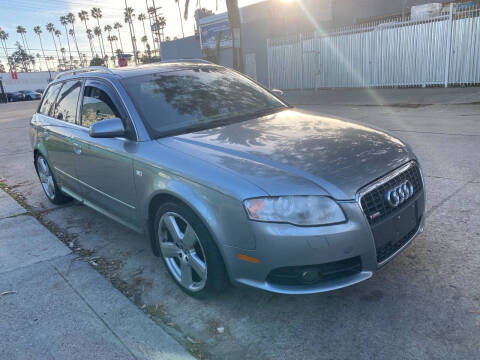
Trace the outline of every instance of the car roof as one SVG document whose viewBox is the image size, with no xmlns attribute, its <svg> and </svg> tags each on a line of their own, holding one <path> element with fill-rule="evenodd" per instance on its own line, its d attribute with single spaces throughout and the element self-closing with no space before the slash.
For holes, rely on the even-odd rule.
<svg viewBox="0 0 480 360">
<path fill-rule="evenodd" d="M 220 66 L 204 60 L 176 60 L 172 61 L 164 62 L 127 67 L 117 68 L 112 69 L 101 67 L 91 67 L 73 70 L 58 74 L 54 81 L 55 82 L 75 78 L 91 77 L 93 75 L 96 77 L 103 77 L 108 78 L 112 77 L 121 79 L 139 76 L 173 71 L 177 70 L 201 68 L 202 67 L 212 67 L 210 66 L 221 67 Z"/>
</svg>

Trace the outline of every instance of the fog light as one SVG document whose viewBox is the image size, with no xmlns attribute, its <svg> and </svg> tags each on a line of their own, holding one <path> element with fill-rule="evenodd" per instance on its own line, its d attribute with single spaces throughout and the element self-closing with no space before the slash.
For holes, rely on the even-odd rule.
<svg viewBox="0 0 480 360">
<path fill-rule="evenodd" d="M 314 268 L 309 268 L 311 269 L 306 269 L 301 271 L 300 274 L 300 281 L 305 284 L 310 284 L 314 283 L 318 281 L 320 277 L 318 270 Z"/>
</svg>

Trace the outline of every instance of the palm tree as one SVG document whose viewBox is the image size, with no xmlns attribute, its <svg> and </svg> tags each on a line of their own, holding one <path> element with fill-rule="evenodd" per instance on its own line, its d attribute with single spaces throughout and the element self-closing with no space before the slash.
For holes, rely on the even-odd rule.
<svg viewBox="0 0 480 360">
<path fill-rule="evenodd" d="M 84 22 L 87 37 L 89 41 L 91 51 L 92 59 L 95 55 L 94 54 L 94 49 L 92 43 L 92 36 L 89 35 L 89 31 L 87 24 L 88 19 L 89 21 L 89 14 L 87 11 L 83 10 L 81 10 L 78 14 L 80 20 Z"/>
<path fill-rule="evenodd" d="M 135 63 L 136 64 L 138 63 L 137 52 L 136 40 L 134 28 L 132 19 L 135 17 L 134 10 L 132 7 L 127 7 L 124 11 L 124 19 L 125 23 L 128 23 L 132 42 L 132 46 L 134 55 Z"/>
<path fill-rule="evenodd" d="M 59 66 L 61 61 L 59 55 L 57 46 L 55 40 L 54 31 L 55 33 L 55 28 L 53 23 L 48 23 L 46 26 L 46 30 L 51 34 L 53 42 L 54 42 L 55 49 L 58 61 Z"/>
<path fill-rule="evenodd" d="M 60 35 L 61 37 L 61 31 L 57 29 L 54 32 L 54 33 L 58 40 L 59 46 L 61 48 L 63 48 L 61 41 Z M 61 52 L 63 57 L 63 65 L 65 68 L 66 63 L 65 54 Z"/>
<path fill-rule="evenodd" d="M 100 27 L 98 26 L 94 28 L 93 32 L 95 36 L 97 36 L 100 48 L 101 56 L 103 58 L 104 58 L 104 54 L 101 41 L 102 33 L 102 31 Z"/>
<path fill-rule="evenodd" d="M 145 14 L 142 13 L 138 15 L 138 20 L 142 22 L 142 24 L 144 32 L 144 37 L 147 37 L 146 31 L 145 24 L 146 17 Z M 145 42 L 143 41 L 143 36 L 141 40 L 143 42 L 144 42 L 144 46 L 145 46 Z M 148 37 L 147 40 L 148 42 Z"/>
<path fill-rule="evenodd" d="M 177 4 L 179 13 L 180 21 L 181 25 L 182 37 L 184 37 L 183 22 L 180 6 L 180 2 L 179 0 L 175 0 L 175 1 Z M 188 14 L 187 9 L 188 11 L 188 1 L 186 1 L 185 8 L 185 14 Z"/>
<path fill-rule="evenodd" d="M 75 20 L 75 15 L 71 12 L 66 15 L 66 17 L 68 22 L 72 25 L 72 29 L 69 30 L 70 37 L 71 35 L 74 40 L 74 41 L 76 48 L 80 61 L 82 60 L 81 58 L 81 54 L 78 47 L 78 43 L 76 38 L 75 25 L 74 26 Z"/>
<path fill-rule="evenodd" d="M 90 29 L 88 29 L 86 30 L 87 36 L 91 44 L 92 52 L 93 56 L 91 57 L 95 57 L 96 53 L 95 46 L 94 48 L 93 40 L 94 36 L 92 30 Z"/>
<path fill-rule="evenodd" d="M 4 31 L 4 30 L 0 28 L 0 38 L 5 54 L 10 70 L 11 72 L 14 68 L 14 66 L 12 66 L 8 52 L 6 41 L 8 40 L 9 36 L 9 34 Z"/>
<path fill-rule="evenodd" d="M 100 29 L 100 37 L 101 43 L 100 43 L 103 50 L 103 54 L 105 54 L 105 50 L 102 32 L 101 31 L 101 27 L 99 21 L 99 19 L 103 17 L 103 16 L 102 12 L 100 8 L 95 8 L 95 7 L 91 9 L 91 16 L 97 20 L 97 25 Z"/>
<path fill-rule="evenodd" d="M 67 39 L 68 48 L 69 52 L 70 60 L 70 65 L 72 65 L 72 60 L 73 60 L 71 52 L 71 48 L 70 47 L 68 31 L 67 26 L 69 22 L 66 16 L 61 16 L 60 19 L 60 23 L 64 26 Z"/>
<path fill-rule="evenodd" d="M 115 28 L 118 32 L 118 38 L 120 42 L 120 47 L 123 54 L 123 45 L 121 39 L 120 28 L 122 28 L 123 27 L 121 23 L 117 22 L 114 25 L 114 30 Z"/>
<path fill-rule="evenodd" d="M 43 57 L 45 60 L 46 66 L 48 71 L 50 71 L 49 66 L 47 60 L 47 56 L 46 58 L 45 54 L 42 41 L 41 36 L 42 31 L 40 26 L 35 26 L 33 29 L 34 32 L 38 35 L 42 52 L 43 56 Z"/>
<path fill-rule="evenodd" d="M 145 34 L 143 37 L 142 35 L 141 41 L 144 45 L 145 52 L 147 51 L 148 39 L 148 38 Z"/>
</svg>

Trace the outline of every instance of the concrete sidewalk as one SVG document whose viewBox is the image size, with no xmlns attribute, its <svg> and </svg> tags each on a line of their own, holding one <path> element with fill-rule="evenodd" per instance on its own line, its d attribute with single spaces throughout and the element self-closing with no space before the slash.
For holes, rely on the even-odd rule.
<svg viewBox="0 0 480 360">
<path fill-rule="evenodd" d="M 153 359 L 180 360 L 194 359 L 191 355 L 86 262 L 73 254 L 68 248 L 5 192 L 0 189 L 0 359 Z"/>
<path fill-rule="evenodd" d="M 338 88 L 334 89 L 304 90 L 291 90 L 285 91 L 284 98 L 290 103 L 297 106 L 306 105 L 353 105 L 376 106 L 386 105 L 393 106 L 411 105 L 452 104 L 465 104 L 480 103 L 480 87 L 453 88 L 434 87 L 430 88 L 369 88 L 347 89 Z"/>
</svg>

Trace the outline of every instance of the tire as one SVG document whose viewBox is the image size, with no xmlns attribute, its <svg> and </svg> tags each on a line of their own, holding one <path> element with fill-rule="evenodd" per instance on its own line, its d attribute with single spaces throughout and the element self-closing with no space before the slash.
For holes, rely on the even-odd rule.
<svg viewBox="0 0 480 360">
<path fill-rule="evenodd" d="M 35 167 L 40 181 L 45 194 L 51 203 L 58 205 L 64 204 L 72 200 L 72 198 L 62 193 L 57 184 L 49 165 L 47 161 L 43 155 L 39 154 L 35 160 Z"/>
<path fill-rule="evenodd" d="M 152 244 L 154 253 L 159 253 L 171 277 L 184 292 L 195 298 L 208 298 L 218 294 L 224 290 L 227 284 L 227 276 L 221 255 L 207 228 L 195 213 L 187 206 L 179 202 L 170 201 L 158 207 L 154 220 L 154 231 Z M 204 277 L 201 276 L 204 268 Z M 171 223 L 177 225 L 172 227 Z M 203 263 L 204 267 L 199 265 Z M 176 235 L 172 235 L 175 231 Z"/>
</svg>

